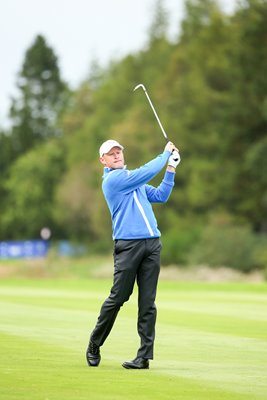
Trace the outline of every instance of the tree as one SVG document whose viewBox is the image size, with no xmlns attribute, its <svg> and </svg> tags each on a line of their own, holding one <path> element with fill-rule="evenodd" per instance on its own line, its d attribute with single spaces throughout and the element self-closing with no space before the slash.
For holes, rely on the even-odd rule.
<svg viewBox="0 0 267 400">
<path fill-rule="evenodd" d="M 266 98 L 267 86 L 267 53 L 266 49 L 267 31 L 266 21 L 267 17 L 267 0 L 243 0 L 232 20 L 232 29 L 234 40 L 231 55 L 231 89 L 229 99 L 228 139 L 225 145 L 225 152 L 224 157 L 228 164 L 229 175 L 225 203 L 229 210 L 240 217 L 244 218 L 252 224 L 255 230 L 266 232 L 267 222 L 267 184 L 264 163 L 267 157 L 266 137 L 267 133 L 267 102 Z"/>
<path fill-rule="evenodd" d="M 12 147 L 11 140 L 10 136 L 6 134 L 6 132 L 0 130 L 0 182 L 6 174 L 7 170 L 8 170 L 9 164 L 12 158 Z"/>
<path fill-rule="evenodd" d="M 1 212 L 3 212 L 3 209 L 2 204 L 3 204 L 6 193 L 4 186 L 4 182 L 7 176 L 10 163 L 12 159 L 12 145 L 10 137 L 5 132 L 0 130 L 0 204 Z"/>
<path fill-rule="evenodd" d="M 215 2 L 210 0 L 188 0 L 186 4 L 186 14 L 180 39 L 172 54 L 164 81 L 169 94 L 164 94 L 168 102 L 168 114 L 172 116 L 168 130 L 173 133 L 174 141 L 179 146 L 182 156 L 182 164 L 176 179 L 179 190 L 174 191 L 169 203 L 174 203 L 178 214 L 187 212 L 190 220 L 194 214 L 194 221 L 205 218 L 209 212 L 219 206 L 221 197 L 220 186 L 220 181 L 223 177 L 224 164 L 222 160 L 222 139 L 225 135 L 226 125 L 221 122 L 225 120 L 224 112 L 230 86 L 228 53 L 230 46 L 228 21 Z"/>
<path fill-rule="evenodd" d="M 64 149 L 61 139 L 54 139 L 35 149 L 29 151 L 14 161 L 10 169 L 8 178 L 5 180 L 4 187 L 6 194 L 1 212 L 0 235 L 3 240 L 16 239 L 35 238 L 39 236 L 40 229 L 44 226 L 49 226 L 55 235 L 57 227 L 53 219 L 53 205 L 55 188 L 61 178 L 65 168 Z"/>
<path fill-rule="evenodd" d="M 54 217 L 58 224 L 64 230 L 65 236 L 73 239 L 77 239 L 89 241 L 91 245 L 96 242 L 101 241 L 102 243 L 110 240 L 110 231 L 107 227 L 110 222 L 109 212 L 108 212 L 101 189 L 101 173 L 102 169 L 97 160 L 94 164 L 83 162 L 74 165 L 64 176 L 57 188 L 53 212 Z"/>
<path fill-rule="evenodd" d="M 157 0 L 157 1 L 154 7 L 154 12 L 151 24 L 148 31 L 148 36 L 150 45 L 155 41 L 162 39 L 166 39 L 167 37 L 168 19 L 168 14 L 165 7 L 164 6 L 164 1 L 162 0 Z"/>
<path fill-rule="evenodd" d="M 12 139 L 14 155 L 14 158 L 37 144 L 46 140 L 52 137 L 58 136 L 60 132 L 56 125 L 57 119 L 65 104 L 66 100 L 67 87 L 61 78 L 57 58 L 52 48 L 48 46 L 44 37 L 39 34 L 35 39 L 32 46 L 27 50 L 21 71 L 19 72 L 17 85 L 19 92 L 18 97 L 12 100 L 10 115 L 12 126 L 10 134 Z"/>
</svg>

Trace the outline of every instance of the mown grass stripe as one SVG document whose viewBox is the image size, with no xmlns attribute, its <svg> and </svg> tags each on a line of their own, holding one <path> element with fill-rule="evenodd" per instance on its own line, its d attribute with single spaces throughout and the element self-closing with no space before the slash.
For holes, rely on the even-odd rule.
<svg viewBox="0 0 267 400">
<path fill-rule="evenodd" d="M 136 331 L 136 292 L 121 310 L 112 332 L 102 350 L 102 361 L 99 369 L 88 368 L 85 361 L 85 350 L 90 332 L 96 321 L 101 303 L 108 294 L 109 285 L 102 281 L 53 282 L 49 281 L 14 281 L 10 280 L 7 285 L 0 281 L 0 328 L 1 356 L 0 360 L 1 400 L 26 399 L 68 400 L 99 399 L 135 399 L 158 400 L 174 398 L 184 400 L 264 400 L 267 396 L 267 339 L 266 311 L 267 291 L 256 292 L 254 284 L 249 292 L 249 285 L 234 291 L 223 285 L 213 287 L 201 284 L 187 285 L 164 282 L 158 289 L 158 317 L 155 356 L 149 371 L 126 371 L 121 366 L 122 362 L 135 356 L 139 341 Z M 232 308 L 228 292 L 236 301 Z M 92 384 L 94 389 L 92 398 Z"/>
</svg>

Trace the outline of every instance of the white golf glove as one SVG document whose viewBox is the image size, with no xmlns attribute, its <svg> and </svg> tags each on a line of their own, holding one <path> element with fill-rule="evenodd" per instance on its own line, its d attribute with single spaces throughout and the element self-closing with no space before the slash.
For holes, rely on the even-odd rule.
<svg viewBox="0 0 267 400">
<path fill-rule="evenodd" d="M 168 166 L 171 166 L 175 168 L 177 167 L 181 160 L 180 154 L 176 151 L 173 151 L 173 152 L 169 158 L 168 161 Z"/>
</svg>

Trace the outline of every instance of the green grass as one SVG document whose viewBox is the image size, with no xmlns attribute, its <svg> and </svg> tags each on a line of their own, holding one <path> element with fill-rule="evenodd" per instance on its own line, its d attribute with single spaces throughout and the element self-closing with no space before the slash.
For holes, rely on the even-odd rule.
<svg viewBox="0 0 267 400">
<path fill-rule="evenodd" d="M 157 300 L 158 310 L 157 333 L 155 347 L 155 360 L 151 362 L 151 370 L 135 371 L 122 369 L 121 362 L 134 357 L 139 343 L 136 331 L 136 292 L 121 310 L 115 325 L 102 350 L 102 362 L 98 368 L 87 368 L 85 353 L 89 335 L 96 321 L 101 304 L 108 294 L 111 280 L 99 280 L 5 279 L 0 281 L 0 337 L 1 349 L 0 366 L 0 400 L 89 400 L 179 399 L 184 400 L 250 400 L 267 398 L 267 284 L 226 284 L 188 283 L 160 281 Z"/>
</svg>

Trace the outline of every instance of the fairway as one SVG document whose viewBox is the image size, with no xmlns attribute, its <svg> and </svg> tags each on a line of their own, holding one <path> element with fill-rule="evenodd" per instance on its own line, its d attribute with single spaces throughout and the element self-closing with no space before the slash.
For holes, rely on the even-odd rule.
<svg viewBox="0 0 267 400">
<path fill-rule="evenodd" d="M 137 301 L 136 291 L 120 312 L 114 328 L 102 349 L 102 362 L 98 368 L 87 368 L 85 354 L 89 333 L 95 324 L 101 304 L 109 292 L 110 280 L 10 280 L 0 280 L 0 324 L 1 358 L 0 364 L 1 400 L 86 400 L 140 399 L 149 400 L 165 399 L 198 400 L 250 400 L 267 398 L 267 284 L 213 284 L 160 281 L 157 298 L 158 314 L 155 350 L 155 358 L 149 370 L 137 371 L 122 369 L 121 362 L 134 358 L 139 342 L 136 331 Z"/>
</svg>

